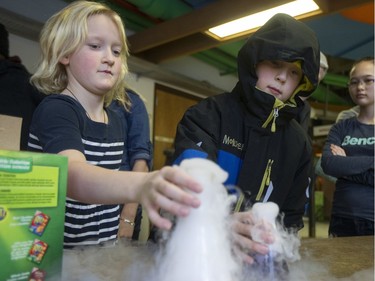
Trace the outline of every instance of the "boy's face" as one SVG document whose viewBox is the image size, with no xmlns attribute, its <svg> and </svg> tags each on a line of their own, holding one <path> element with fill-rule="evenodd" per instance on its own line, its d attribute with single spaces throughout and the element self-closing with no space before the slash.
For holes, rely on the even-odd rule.
<svg viewBox="0 0 375 281">
<path fill-rule="evenodd" d="M 301 80 L 303 74 L 301 68 L 295 64 L 287 62 L 281 61 L 272 61 L 266 60 L 257 64 L 256 68 L 256 72 L 258 77 L 256 87 L 265 92 L 274 96 L 278 99 L 284 102 L 288 100 L 291 96 L 299 84 Z"/>
</svg>

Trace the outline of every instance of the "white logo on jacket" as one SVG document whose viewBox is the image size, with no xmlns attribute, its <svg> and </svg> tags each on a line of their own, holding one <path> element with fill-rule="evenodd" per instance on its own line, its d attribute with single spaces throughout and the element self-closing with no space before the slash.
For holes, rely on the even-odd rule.
<svg viewBox="0 0 375 281">
<path fill-rule="evenodd" d="M 237 140 L 226 135 L 224 135 L 223 142 L 221 143 L 232 146 L 233 147 L 238 149 L 239 150 L 243 150 L 244 146 L 244 144 L 237 141 Z"/>
</svg>

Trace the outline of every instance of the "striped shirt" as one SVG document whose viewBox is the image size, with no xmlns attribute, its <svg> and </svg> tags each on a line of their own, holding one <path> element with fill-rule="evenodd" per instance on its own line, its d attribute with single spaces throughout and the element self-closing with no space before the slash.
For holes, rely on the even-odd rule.
<svg viewBox="0 0 375 281">
<path fill-rule="evenodd" d="M 35 112 L 30 129 L 28 147 L 31 151 L 51 153 L 58 153 L 64 150 L 71 149 L 80 150 L 85 156 L 88 164 L 118 171 L 122 160 L 124 145 L 124 121 L 110 109 L 106 109 L 109 124 L 95 122 L 89 119 L 83 107 L 71 97 L 63 95 L 50 95 L 44 99 Z M 98 245 L 117 238 L 120 210 L 120 205 L 86 204 L 67 197 L 66 202 L 64 239 L 64 248 L 86 245 Z"/>
</svg>

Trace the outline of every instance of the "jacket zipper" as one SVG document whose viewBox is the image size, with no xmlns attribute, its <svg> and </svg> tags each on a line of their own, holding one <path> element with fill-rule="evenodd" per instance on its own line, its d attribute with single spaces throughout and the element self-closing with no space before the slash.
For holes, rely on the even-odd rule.
<svg viewBox="0 0 375 281">
<path fill-rule="evenodd" d="M 278 108 L 274 108 L 273 115 L 273 120 L 271 128 L 271 132 L 275 132 L 276 130 L 276 119 L 279 115 L 279 110 Z"/>
<path fill-rule="evenodd" d="M 271 121 L 272 119 L 271 132 L 275 132 L 276 130 L 276 119 L 279 115 L 279 109 L 283 108 L 286 105 L 280 105 L 282 106 L 274 107 L 272 112 L 271 112 L 269 116 L 262 126 L 262 128 L 266 128 Z"/>
<path fill-rule="evenodd" d="M 258 201 L 260 200 L 262 195 L 264 191 L 265 186 L 269 186 L 270 182 L 271 171 L 274 160 L 269 159 L 264 174 L 260 188 L 256 197 L 256 201 Z"/>
</svg>

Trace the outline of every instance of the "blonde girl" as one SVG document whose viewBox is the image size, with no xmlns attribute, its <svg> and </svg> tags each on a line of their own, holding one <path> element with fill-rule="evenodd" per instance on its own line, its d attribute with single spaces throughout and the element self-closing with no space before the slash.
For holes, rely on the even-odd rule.
<svg viewBox="0 0 375 281">
<path fill-rule="evenodd" d="M 147 213 L 150 219 L 157 227 L 167 229 L 171 228 L 171 222 L 159 215 L 159 208 L 164 209 L 176 215 L 183 216 L 187 215 L 192 207 L 197 207 L 200 203 L 197 197 L 183 190 L 188 189 L 198 192 L 202 189 L 197 183 L 178 168 L 167 167 L 151 173 L 131 172 L 119 171 L 124 145 L 124 129 L 123 120 L 107 106 L 113 99 L 123 100 L 125 106 L 128 101 L 124 97 L 124 79 L 127 72 L 127 59 L 128 51 L 123 24 L 118 14 L 103 4 L 87 1 L 75 1 L 51 17 L 46 23 L 41 33 L 40 42 L 42 53 L 40 65 L 31 80 L 36 87 L 48 95 L 35 111 L 30 130 L 28 148 L 33 151 L 59 154 L 68 158 L 68 181 L 65 220 L 64 243 L 65 248 L 86 245 L 96 245 L 113 243 L 117 237 L 120 210 L 119 205 L 125 202 L 140 202 Z"/>
</svg>

